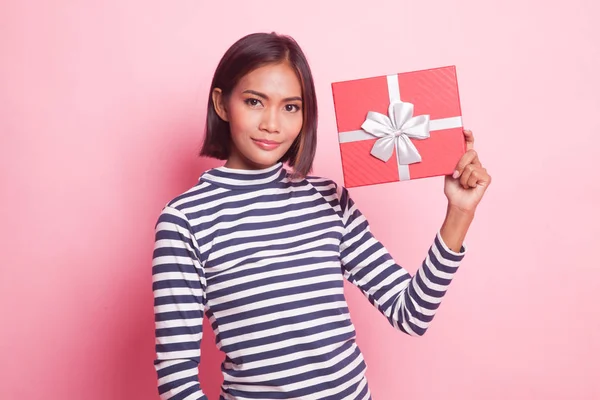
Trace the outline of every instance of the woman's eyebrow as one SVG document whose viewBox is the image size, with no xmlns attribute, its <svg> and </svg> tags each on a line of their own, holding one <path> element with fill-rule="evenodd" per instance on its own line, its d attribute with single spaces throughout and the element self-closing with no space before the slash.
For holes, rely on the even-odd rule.
<svg viewBox="0 0 600 400">
<path fill-rule="evenodd" d="M 241 93 L 246 93 L 255 95 L 269 101 L 269 97 L 265 94 L 254 90 L 249 89 L 244 91 Z M 302 97 L 298 96 L 294 96 L 283 99 L 283 101 L 287 102 L 292 101 L 302 101 Z"/>
</svg>

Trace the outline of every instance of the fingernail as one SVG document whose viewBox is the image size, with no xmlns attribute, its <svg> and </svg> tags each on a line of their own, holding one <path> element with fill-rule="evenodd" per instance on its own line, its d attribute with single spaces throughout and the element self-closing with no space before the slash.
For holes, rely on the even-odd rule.
<svg viewBox="0 0 600 400">
<path fill-rule="evenodd" d="M 452 176 L 454 179 L 458 178 L 459 174 L 459 171 L 455 170 Z"/>
</svg>

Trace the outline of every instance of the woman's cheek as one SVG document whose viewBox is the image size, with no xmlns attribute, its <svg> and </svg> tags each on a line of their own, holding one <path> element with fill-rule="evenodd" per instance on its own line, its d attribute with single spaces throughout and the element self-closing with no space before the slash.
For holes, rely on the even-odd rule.
<svg viewBox="0 0 600 400">
<path fill-rule="evenodd" d="M 233 116 L 232 121 L 230 121 L 231 126 L 232 130 L 232 134 L 242 135 L 248 133 L 252 131 L 252 127 L 256 125 L 255 121 L 257 118 L 255 114 L 242 109 L 243 110 L 235 110 L 237 111 Z"/>
<path fill-rule="evenodd" d="M 295 135 L 299 134 L 300 131 L 302 127 L 302 123 L 303 121 L 301 116 L 299 117 L 294 114 L 292 118 L 289 118 L 287 125 L 287 130 L 290 134 L 295 136 Z"/>
</svg>

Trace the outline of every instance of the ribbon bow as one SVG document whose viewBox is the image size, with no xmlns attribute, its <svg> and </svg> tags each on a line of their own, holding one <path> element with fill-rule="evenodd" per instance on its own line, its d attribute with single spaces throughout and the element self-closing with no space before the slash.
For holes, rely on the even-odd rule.
<svg viewBox="0 0 600 400">
<path fill-rule="evenodd" d="M 425 139 L 429 137 L 429 127 L 430 115 L 422 115 L 413 117 L 414 105 L 410 103 L 399 101 L 395 101 L 390 104 L 388 112 L 389 117 L 377 112 L 370 111 L 361 127 L 365 131 L 374 136 L 380 138 L 375 143 L 371 151 L 371 154 L 386 163 L 393 154 L 394 145 L 396 147 L 398 158 L 398 163 L 404 165 L 415 163 L 421 161 L 421 157 L 418 151 L 409 138 L 421 139 Z"/>
</svg>

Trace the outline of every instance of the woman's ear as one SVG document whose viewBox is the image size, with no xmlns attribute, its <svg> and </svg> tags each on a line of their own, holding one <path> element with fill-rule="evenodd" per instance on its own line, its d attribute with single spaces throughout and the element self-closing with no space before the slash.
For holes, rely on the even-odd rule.
<svg viewBox="0 0 600 400">
<path fill-rule="evenodd" d="M 214 88 L 212 94 L 212 100 L 215 111 L 220 118 L 228 123 L 228 117 L 222 92 L 221 88 Z"/>
</svg>

